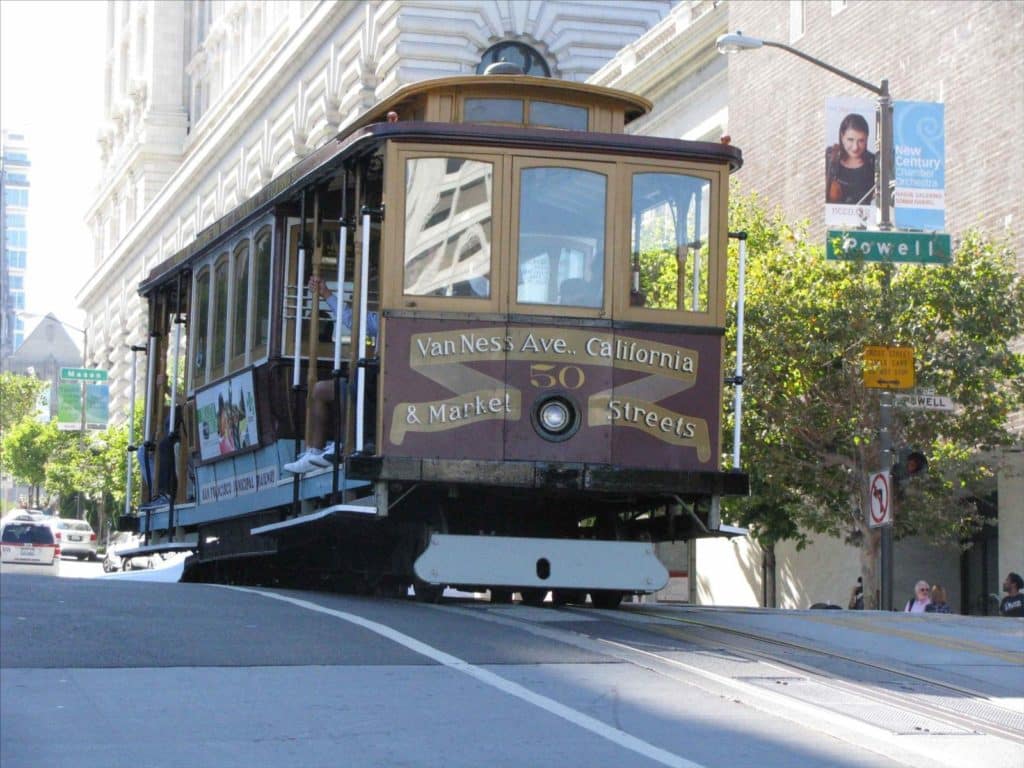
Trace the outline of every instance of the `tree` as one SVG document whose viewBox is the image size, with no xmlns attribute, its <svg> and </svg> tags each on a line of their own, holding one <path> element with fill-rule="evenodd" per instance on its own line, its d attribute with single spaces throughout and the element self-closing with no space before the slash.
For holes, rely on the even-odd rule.
<svg viewBox="0 0 1024 768">
<path fill-rule="evenodd" d="M 43 381 L 27 376 L 5 372 L 0 374 L 0 439 L 11 428 L 27 416 L 34 416 L 40 394 L 49 386 L 48 382 Z"/>
<path fill-rule="evenodd" d="M 25 416 L 5 432 L 2 443 L 2 461 L 4 470 L 9 472 L 19 482 L 31 486 L 33 490 L 33 503 L 38 505 L 40 489 L 46 478 L 46 464 L 61 436 L 53 423 L 43 424 L 31 416 Z"/>
<path fill-rule="evenodd" d="M 866 525 L 868 476 L 884 463 L 879 451 L 879 391 L 864 387 L 862 358 L 865 345 L 913 346 L 918 387 L 933 389 L 960 404 L 956 413 L 896 412 L 891 431 L 894 447 L 914 445 L 930 459 L 929 473 L 912 481 L 898 505 L 894 534 L 924 533 L 934 538 L 958 540 L 980 523 L 971 500 L 981 481 L 994 473 L 978 449 L 1011 442 L 1006 416 L 1024 406 L 1024 359 L 1010 349 L 1010 342 L 1024 332 L 1024 285 L 1015 277 L 1011 247 L 971 232 L 962 239 L 949 266 L 898 265 L 824 260 L 823 246 L 806 242 L 805 227 L 789 227 L 778 214 L 769 215 L 756 197 L 734 196 L 730 227 L 748 232 L 744 406 L 744 463 L 752 468 L 752 496 L 726 507 L 740 522 L 752 525 L 756 537 L 770 545 L 783 538 L 802 539 L 787 526 L 839 536 L 860 547 L 866 606 L 873 607 L 878 581 L 875 569 L 880 534 Z"/>
<path fill-rule="evenodd" d="M 63 513 L 77 512 L 77 503 L 72 503 L 79 492 L 96 510 L 95 525 L 101 531 L 105 523 L 106 511 L 123 508 L 126 489 L 125 464 L 129 442 L 127 424 L 109 426 L 105 431 L 91 434 L 83 441 L 78 432 L 62 432 L 62 439 L 55 444 L 45 468 L 45 485 L 50 492 L 58 493 L 64 501 Z M 133 463 L 133 498 L 137 504 L 139 484 L 139 471 L 137 463 Z"/>
</svg>

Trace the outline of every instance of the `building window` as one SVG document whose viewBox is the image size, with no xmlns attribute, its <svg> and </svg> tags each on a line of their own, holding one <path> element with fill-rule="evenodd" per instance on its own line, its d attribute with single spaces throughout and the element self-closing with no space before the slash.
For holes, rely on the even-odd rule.
<svg viewBox="0 0 1024 768">
<path fill-rule="evenodd" d="M 524 74 L 543 77 L 550 77 L 550 68 L 545 60 L 538 51 L 526 44 L 516 41 L 502 41 L 492 46 L 485 51 L 476 70 L 477 74 L 483 74 L 489 65 L 501 62 L 506 62 L 518 66 Z"/>
<path fill-rule="evenodd" d="M 29 193 L 29 189 L 21 188 L 7 187 L 5 190 L 5 204 L 9 207 L 19 207 L 23 208 L 28 207 Z"/>
<path fill-rule="evenodd" d="M 794 42 L 800 39 L 803 35 L 805 31 L 805 4 L 804 0 L 790 0 L 790 43 Z"/>
<path fill-rule="evenodd" d="M 5 255 L 8 267 L 14 269 L 24 269 L 26 266 L 26 251 L 18 250 L 10 249 L 12 250 L 7 250 Z"/>
</svg>

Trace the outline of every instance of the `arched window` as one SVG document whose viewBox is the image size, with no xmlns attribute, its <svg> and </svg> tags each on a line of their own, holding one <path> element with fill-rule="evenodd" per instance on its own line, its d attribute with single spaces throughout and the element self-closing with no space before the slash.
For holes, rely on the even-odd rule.
<svg viewBox="0 0 1024 768">
<path fill-rule="evenodd" d="M 206 374 L 208 339 L 208 328 L 210 293 L 210 278 L 211 272 L 209 267 L 205 267 L 197 274 L 195 292 L 194 342 L 192 346 L 192 387 L 202 386 L 206 380 Z"/>
<path fill-rule="evenodd" d="M 493 45 L 485 51 L 476 70 L 477 74 L 483 74 L 489 65 L 500 62 L 505 62 L 518 66 L 524 74 L 542 77 L 551 77 L 549 66 L 543 57 L 537 50 L 526 44 L 518 41 L 503 41 Z"/>
<path fill-rule="evenodd" d="M 250 277 L 249 262 L 249 242 L 246 238 L 235 247 L 233 255 L 233 273 L 234 288 L 231 343 L 229 355 L 230 359 L 230 370 L 234 371 L 244 366 L 246 355 L 247 324 L 249 301 L 249 281 Z"/>
<path fill-rule="evenodd" d="M 271 230 L 269 226 L 264 228 L 256 235 L 253 260 L 254 288 L 252 339 L 252 361 L 257 360 L 267 354 L 270 324 Z"/>
<path fill-rule="evenodd" d="M 226 253 L 219 258 L 214 267 L 212 293 L 212 328 L 210 346 L 210 379 L 215 379 L 224 375 L 225 357 L 227 342 L 226 335 L 228 311 L 228 258 Z"/>
</svg>

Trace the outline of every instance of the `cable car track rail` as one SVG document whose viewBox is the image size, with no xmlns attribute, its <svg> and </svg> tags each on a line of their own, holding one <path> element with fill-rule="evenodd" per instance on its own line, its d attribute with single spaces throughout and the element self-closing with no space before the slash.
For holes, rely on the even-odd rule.
<svg viewBox="0 0 1024 768">
<path fill-rule="evenodd" d="M 639 610 L 634 613 L 664 621 L 685 624 L 753 641 L 835 660 L 909 681 L 922 689 L 899 693 L 887 691 L 868 682 L 835 679 L 833 672 L 807 661 L 790 658 L 739 644 L 680 635 L 659 624 L 647 623 L 640 625 L 657 634 L 683 640 L 706 648 L 723 647 L 736 655 L 797 670 L 815 677 L 817 682 L 845 693 L 865 697 L 887 705 L 899 707 L 973 731 L 1009 739 L 1024 745 L 1024 714 L 992 702 L 986 694 L 966 687 L 873 661 L 869 661 L 838 652 L 753 632 L 687 618 L 669 616 L 651 611 Z M 968 713 L 931 699 L 924 705 L 914 697 L 933 696 L 924 687 L 953 694 L 956 700 L 991 710 L 988 717 Z M 624 619 L 629 613 L 618 615 L 602 615 L 602 619 L 621 625 L 638 626 Z M 643 649 L 633 649 L 647 654 Z M 575 612 L 583 609 L 568 609 Z"/>
</svg>

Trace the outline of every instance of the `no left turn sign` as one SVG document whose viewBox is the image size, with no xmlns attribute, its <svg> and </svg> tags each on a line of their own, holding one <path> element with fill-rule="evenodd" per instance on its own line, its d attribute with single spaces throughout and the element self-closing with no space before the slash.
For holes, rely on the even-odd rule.
<svg viewBox="0 0 1024 768">
<path fill-rule="evenodd" d="M 871 475 L 869 483 L 869 498 L 870 502 L 869 527 L 877 527 L 892 524 L 891 479 L 889 470 L 877 472 Z"/>
</svg>

